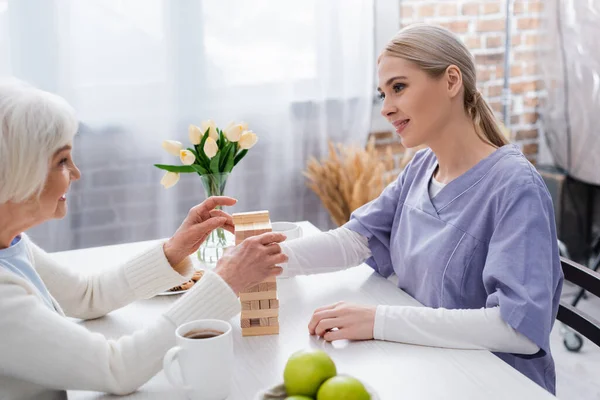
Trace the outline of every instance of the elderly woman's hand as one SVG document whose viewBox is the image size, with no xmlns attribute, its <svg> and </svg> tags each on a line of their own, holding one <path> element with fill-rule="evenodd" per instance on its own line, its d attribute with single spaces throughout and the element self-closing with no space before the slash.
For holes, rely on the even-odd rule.
<svg viewBox="0 0 600 400">
<path fill-rule="evenodd" d="M 278 275 L 282 272 L 282 268 L 277 265 L 288 261 L 288 257 L 282 253 L 281 248 L 278 244 L 286 239 L 285 235 L 278 233 L 264 233 L 264 234 L 251 237 L 245 240 L 237 246 L 228 249 L 223 256 L 218 262 L 215 272 L 221 276 L 230 286 L 235 293 L 239 293 L 246 289 L 263 281 L 268 277 Z"/>
<path fill-rule="evenodd" d="M 172 237 L 164 245 L 164 252 L 170 264 L 175 267 L 191 254 L 195 252 L 213 230 L 220 226 L 234 234 L 234 224 L 231 216 L 223 211 L 214 208 L 218 206 L 233 206 L 238 200 L 224 196 L 212 196 L 193 208 L 189 211 L 188 215 Z"/>
</svg>

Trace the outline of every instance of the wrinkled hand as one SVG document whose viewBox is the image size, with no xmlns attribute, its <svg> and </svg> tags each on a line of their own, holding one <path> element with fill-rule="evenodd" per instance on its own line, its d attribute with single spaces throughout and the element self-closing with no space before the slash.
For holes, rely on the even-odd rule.
<svg viewBox="0 0 600 400">
<path fill-rule="evenodd" d="M 282 253 L 279 243 L 286 239 L 285 235 L 278 233 L 264 233 L 264 234 L 251 237 L 234 247 L 228 248 L 218 262 L 215 271 L 218 274 L 229 284 L 235 293 L 239 293 L 246 289 L 263 281 L 268 277 L 278 275 L 282 272 L 282 268 L 276 265 L 289 261 L 287 256 Z"/>
<path fill-rule="evenodd" d="M 222 227 L 229 232 L 234 233 L 234 225 L 232 217 L 222 210 L 214 209 L 218 206 L 233 206 L 238 200 L 224 196 L 212 196 L 190 210 L 187 216 L 175 233 L 165 244 L 163 248 L 166 256 L 169 262 L 172 266 L 176 266 L 188 256 L 198 250 L 200 246 L 214 229 Z"/>
<path fill-rule="evenodd" d="M 308 327 L 310 334 L 322 337 L 327 341 L 342 340 L 342 339 L 355 340 L 366 340 L 373 339 L 373 333 L 376 311 L 376 306 L 364 306 L 349 304 L 343 302 L 339 302 L 332 305 L 319 308 L 314 312 Z"/>
</svg>

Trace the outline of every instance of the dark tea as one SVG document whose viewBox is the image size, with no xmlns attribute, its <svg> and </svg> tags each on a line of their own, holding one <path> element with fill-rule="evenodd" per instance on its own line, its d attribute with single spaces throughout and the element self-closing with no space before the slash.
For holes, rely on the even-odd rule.
<svg viewBox="0 0 600 400">
<path fill-rule="evenodd" d="M 205 339 L 215 337 L 223 334 L 225 332 L 223 332 L 216 330 L 206 329 L 203 329 L 199 330 L 193 330 L 185 334 L 184 337 L 190 339 Z"/>
</svg>

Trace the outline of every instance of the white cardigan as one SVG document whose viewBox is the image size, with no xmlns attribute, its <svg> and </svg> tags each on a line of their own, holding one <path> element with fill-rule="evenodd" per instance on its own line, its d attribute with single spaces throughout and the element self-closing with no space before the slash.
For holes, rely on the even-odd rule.
<svg viewBox="0 0 600 400">
<path fill-rule="evenodd" d="M 88 319 L 100 317 L 135 300 L 148 298 L 188 280 L 193 270 L 190 262 L 185 276 L 176 273 L 166 259 L 161 244 L 153 247 L 117 268 L 108 269 L 97 275 L 83 276 L 56 263 L 52 258 L 23 235 L 27 243 L 33 265 L 47 287 L 58 312 L 54 312 L 46 306 L 35 288 L 28 281 L 0 268 L 0 400 L 27 399 L 65 399 L 67 389 L 101 391 L 116 394 L 126 394 L 134 391 L 161 370 L 163 356 L 175 343 L 175 328 L 186 322 L 203 318 L 214 318 L 228 320 L 237 314 L 240 308 L 237 296 L 223 280 L 214 273 L 206 272 L 200 281 L 167 311 L 144 329 L 116 340 L 108 340 L 102 334 L 92 333 L 64 316 Z"/>
</svg>

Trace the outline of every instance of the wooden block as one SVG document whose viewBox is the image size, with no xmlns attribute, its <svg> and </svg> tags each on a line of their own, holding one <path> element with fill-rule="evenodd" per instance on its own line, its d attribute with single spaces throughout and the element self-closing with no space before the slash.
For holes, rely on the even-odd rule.
<svg viewBox="0 0 600 400">
<path fill-rule="evenodd" d="M 268 335 L 279 334 L 279 326 L 267 326 L 263 327 L 257 326 L 259 327 L 253 327 L 242 329 L 242 336 L 255 336 Z"/>
<path fill-rule="evenodd" d="M 244 217 L 244 221 L 248 223 L 255 223 L 270 222 L 270 218 L 269 213 L 268 211 L 255 211 L 257 212 L 253 212 L 247 213 Z"/>
<path fill-rule="evenodd" d="M 239 242 L 243 241 L 251 236 L 249 233 L 251 231 L 239 231 L 241 232 L 236 232 L 236 240 L 241 241 Z"/>
<path fill-rule="evenodd" d="M 265 300 L 277 298 L 277 292 L 275 291 L 268 291 L 266 292 L 240 293 L 240 298 L 239 296 L 240 301 L 257 300 Z"/>
<path fill-rule="evenodd" d="M 244 225 L 240 225 L 236 226 L 236 232 L 242 235 L 248 236 L 249 235 L 255 230 L 254 225 L 255 224 L 242 224 Z"/>
<path fill-rule="evenodd" d="M 246 221 L 246 215 L 243 213 L 233 213 L 232 216 L 234 224 L 237 228 L 238 225 L 243 225 Z"/>
<path fill-rule="evenodd" d="M 276 281 L 276 276 L 272 276 L 267 278 L 263 281 L 263 283 L 266 282 L 266 283 L 271 282 L 276 282 L 277 280 Z"/>
<path fill-rule="evenodd" d="M 258 291 L 268 291 L 269 289 L 269 283 L 265 282 L 259 284 L 259 288 Z"/>
<path fill-rule="evenodd" d="M 269 326 L 277 326 L 279 325 L 278 318 L 279 317 L 270 317 L 268 318 Z"/>
<path fill-rule="evenodd" d="M 260 291 L 260 287 L 259 285 L 255 285 L 248 288 L 243 292 L 241 293 L 249 293 L 258 292 Z"/>
<path fill-rule="evenodd" d="M 262 309 L 258 310 L 243 310 L 241 314 L 241 318 L 242 320 L 247 319 L 264 318 L 277 317 L 279 313 L 278 309 Z"/>
<path fill-rule="evenodd" d="M 260 301 L 258 300 L 252 300 L 254 301 L 250 301 L 251 305 L 250 311 L 251 310 L 260 310 Z"/>
<path fill-rule="evenodd" d="M 259 323 L 260 326 L 262 327 L 269 326 L 269 318 L 260 318 Z"/>
<path fill-rule="evenodd" d="M 253 227 L 254 230 L 267 231 L 272 231 L 272 226 L 270 222 L 271 221 L 266 221 L 262 222 L 254 223 Z"/>
<path fill-rule="evenodd" d="M 253 226 L 254 225 L 250 225 L 246 224 L 247 225 L 236 226 L 235 229 L 235 234 L 236 240 L 242 241 L 256 235 L 256 231 Z"/>
<path fill-rule="evenodd" d="M 260 300 L 260 309 L 262 310 L 271 308 L 270 307 L 270 300 L 268 299 L 264 300 Z"/>
<path fill-rule="evenodd" d="M 279 300 L 277 299 L 270 299 L 269 302 L 270 309 L 279 309 Z"/>
<path fill-rule="evenodd" d="M 250 328 L 251 324 L 250 323 L 250 319 L 241 319 L 241 328 Z"/>
<path fill-rule="evenodd" d="M 277 289 L 277 283 L 275 282 L 268 282 L 267 285 L 267 291 L 276 291 Z M 262 290 L 262 287 L 261 288 Z"/>
<path fill-rule="evenodd" d="M 243 301 L 245 302 L 241 302 L 241 307 L 242 311 L 247 310 L 251 310 L 251 301 Z"/>
<path fill-rule="evenodd" d="M 232 216 L 235 225 L 248 223 L 261 222 L 269 219 L 269 212 L 265 210 L 260 211 L 249 212 L 239 213 L 233 213 Z"/>
</svg>

